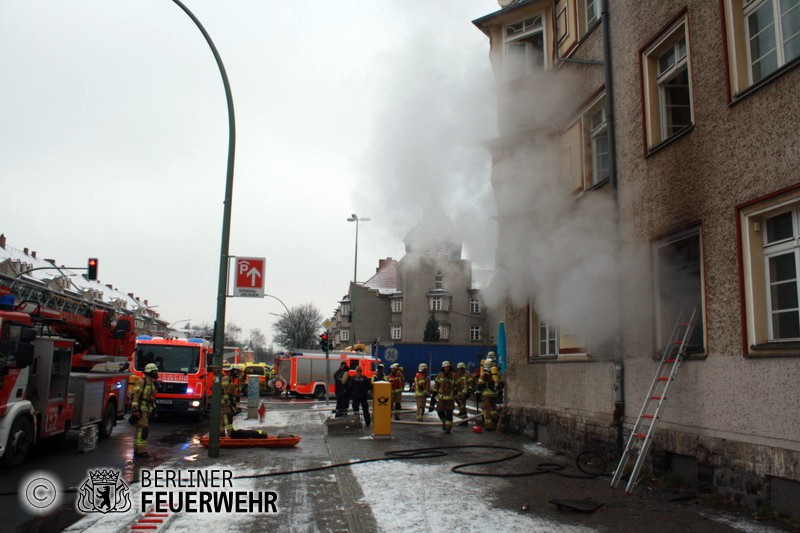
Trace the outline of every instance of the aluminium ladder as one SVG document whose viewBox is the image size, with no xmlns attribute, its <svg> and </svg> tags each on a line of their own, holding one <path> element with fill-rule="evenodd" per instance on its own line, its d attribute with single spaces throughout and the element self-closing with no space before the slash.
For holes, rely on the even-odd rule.
<svg viewBox="0 0 800 533">
<path fill-rule="evenodd" d="M 663 352 L 656 374 L 631 433 L 624 451 L 613 477 L 611 484 L 613 488 L 617 487 L 629 462 L 635 455 L 636 459 L 626 487 L 626 493 L 630 494 L 637 482 L 639 474 L 648 453 L 654 435 L 655 429 L 660 419 L 660 414 L 687 348 L 691 337 L 697 312 L 697 307 L 691 311 L 688 321 L 684 321 L 684 312 L 680 313 L 669 341 Z"/>
</svg>

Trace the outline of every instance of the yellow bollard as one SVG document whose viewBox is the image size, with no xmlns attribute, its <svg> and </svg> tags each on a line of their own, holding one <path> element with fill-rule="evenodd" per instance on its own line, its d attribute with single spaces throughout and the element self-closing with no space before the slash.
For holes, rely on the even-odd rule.
<svg viewBox="0 0 800 533">
<path fill-rule="evenodd" d="M 392 401 L 392 387 L 390 382 L 375 382 L 373 385 L 373 417 L 372 422 L 374 438 L 391 439 Z"/>
</svg>

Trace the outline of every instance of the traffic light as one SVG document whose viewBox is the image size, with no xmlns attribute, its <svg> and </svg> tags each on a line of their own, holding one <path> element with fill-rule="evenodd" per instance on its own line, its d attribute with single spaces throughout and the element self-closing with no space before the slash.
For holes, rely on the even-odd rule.
<svg viewBox="0 0 800 533">
<path fill-rule="evenodd" d="M 329 351 L 329 347 L 328 334 L 326 333 L 322 333 L 319 337 L 320 339 L 319 343 L 322 350 L 326 352 Z"/>
<path fill-rule="evenodd" d="M 97 280 L 98 276 L 98 258 L 89 258 L 87 265 L 87 280 Z"/>
</svg>

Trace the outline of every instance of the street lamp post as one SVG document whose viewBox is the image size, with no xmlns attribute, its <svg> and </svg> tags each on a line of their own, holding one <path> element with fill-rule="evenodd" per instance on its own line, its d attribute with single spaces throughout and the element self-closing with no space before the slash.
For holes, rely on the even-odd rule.
<svg viewBox="0 0 800 533">
<path fill-rule="evenodd" d="M 355 292 L 355 287 L 357 283 L 357 269 L 358 247 L 358 242 L 359 222 L 366 222 L 372 219 L 368 217 L 363 217 L 359 218 L 354 212 L 347 220 L 349 222 L 356 222 L 355 246 L 354 263 L 353 288 L 351 291 L 350 306 L 350 310 L 351 316 L 355 316 L 354 310 Z M 355 331 L 355 322 L 351 320 L 350 325 L 351 334 L 352 336 L 350 345 L 354 347 L 357 341 Z"/>
</svg>

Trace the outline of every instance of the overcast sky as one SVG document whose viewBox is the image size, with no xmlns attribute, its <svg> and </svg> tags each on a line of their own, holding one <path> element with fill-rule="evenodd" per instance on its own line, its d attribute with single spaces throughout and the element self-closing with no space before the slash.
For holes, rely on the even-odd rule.
<svg viewBox="0 0 800 533">
<path fill-rule="evenodd" d="M 369 279 L 382 257 L 402 258 L 404 237 L 435 197 L 465 236 L 465 256 L 481 268 L 493 268 L 496 242 L 489 155 L 480 142 L 496 136 L 495 108 L 488 39 L 470 21 L 499 9 L 495 0 L 185 0 L 212 37 L 226 67 L 234 98 L 237 132 L 230 255 L 266 257 L 266 290 L 291 307 L 311 302 L 328 318 L 348 289 L 354 266 L 355 224 L 345 221 L 352 212 L 373 219 L 359 226 L 358 281 Z M 31 249 L 66 266 L 82 266 L 89 255 L 100 258 L 100 280 L 150 301 L 165 320 L 214 323 L 228 140 L 225 92 L 210 50 L 193 22 L 171 0 L 0 0 L 0 229 L 12 247 Z M 272 325 L 284 308 L 274 299 L 230 298 L 226 317 L 247 332 L 257 327 L 272 340 Z"/>
</svg>

